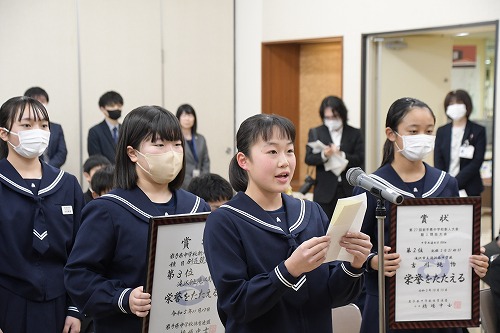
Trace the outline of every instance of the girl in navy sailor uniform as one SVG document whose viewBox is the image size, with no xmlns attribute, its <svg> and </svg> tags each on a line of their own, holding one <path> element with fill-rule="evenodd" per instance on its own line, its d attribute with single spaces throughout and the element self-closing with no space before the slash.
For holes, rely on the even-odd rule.
<svg viewBox="0 0 500 333">
<path fill-rule="evenodd" d="M 383 165 L 370 176 L 406 197 L 415 198 L 438 197 L 454 197 L 458 196 L 457 180 L 445 172 L 432 167 L 422 161 L 433 150 L 435 137 L 433 135 L 435 123 L 435 117 L 431 109 L 424 102 L 411 98 L 402 98 L 395 101 L 390 107 L 387 115 L 385 132 L 387 137 L 384 147 Z M 361 333 L 378 333 L 378 318 L 379 314 L 378 297 L 378 257 L 377 250 L 378 246 L 377 223 L 375 211 L 377 204 L 376 198 L 368 194 L 368 203 L 363 225 L 361 230 L 369 235 L 373 245 L 372 252 L 369 256 L 366 263 L 366 298 L 363 311 Z M 385 245 L 384 263 L 385 277 L 393 277 L 399 267 L 400 257 L 399 253 L 389 253 L 390 247 Z M 470 256 L 470 265 L 480 277 L 485 276 L 488 266 L 488 257 L 482 254 Z M 419 329 L 405 330 L 391 330 L 387 328 L 387 332 L 432 332 L 449 333 L 462 332 L 462 328 Z M 389 243 L 389 220 L 386 218 L 384 236 L 385 243 Z M 355 195 L 366 191 L 358 186 L 353 191 Z M 390 204 L 386 202 L 387 216 L 390 216 Z"/>
<path fill-rule="evenodd" d="M 82 226 L 77 236 L 74 247 L 65 269 L 65 281 L 69 294 L 86 315 L 93 317 L 96 333 L 102 332 L 141 333 L 141 318 L 148 314 L 151 306 L 151 296 L 143 292 L 146 270 L 146 256 L 149 221 L 149 217 L 179 214 L 185 214 L 210 211 L 209 205 L 200 198 L 180 188 L 184 177 L 184 144 L 182 134 L 178 120 L 172 113 L 158 106 L 143 106 L 131 111 L 125 118 L 121 127 L 117 149 L 115 172 L 115 189 L 89 203 L 83 211 Z"/>
<path fill-rule="evenodd" d="M 51 166 L 39 159 L 47 147 L 50 136 L 48 113 L 41 103 L 29 97 L 14 97 L 5 102 L 0 109 L 0 259 L 0 332 L 7 333 L 70 332 L 79 332 L 81 315 L 70 299 L 64 286 L 63 271 L 81 221 L 81 212 L 83 205 L 83 195 L 77 179 L 73 176 Z"/>
<path fill-rule="evenodd" d="M 204 232 L 204 248 L 211 275 L 217 290 L 219 315 L 227 333 L 303 332 L 320 333 L 332 333 L 331 308 L 345 305 L 355 299 L 360 292 L 363 281 L 363 265 L 371 247 L 369 239 L 363 232 L 348 233 L 342 237 L 341 245 L 355 257 L 352 262 L 337 262 L 323 263 L 330 244 L 330 237 L 325 235 L 329 222 L 325 213 L 317 203 L 293 198 L 283 193 L 289 188 L 296 164 L 294 150 L 295 128 L 290 120 L 276 115 L 259 114 L 249 118 L 242 123 L 237 134 L 237 144 L 238 152 L 231 161 L 229 175 L 231 184 L 238 193 L 234 198 L 210 214 L 207 220 Z"/>
</svg>

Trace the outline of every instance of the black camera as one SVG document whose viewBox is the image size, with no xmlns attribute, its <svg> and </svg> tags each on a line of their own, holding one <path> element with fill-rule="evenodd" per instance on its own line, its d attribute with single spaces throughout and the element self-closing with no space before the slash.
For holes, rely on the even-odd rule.
<svg viewBox="0 0 500 333">
<path fill-rule="evenodd" d="M 315 185 L 316 181 L 316 180 L 309 175 L 307 175 L 305 179 L 305 181 L 303 185 L 299 188 L 298 192 L 302 193 L 304 195 L 309 192 L 313 185 Z"/>
</svg>

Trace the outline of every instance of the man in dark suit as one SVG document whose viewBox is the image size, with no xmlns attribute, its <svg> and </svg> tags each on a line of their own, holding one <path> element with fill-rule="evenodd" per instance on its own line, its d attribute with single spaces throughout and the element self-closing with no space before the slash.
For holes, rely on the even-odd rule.
<svg viewBox="0 0 500 333">
<path fill-rule="evenodd" d="M 308 142 L 320 141 L 326 146 L 321 152 L 313 153 L 313 149 L 308 145 L 306 148 L 306 155 L 305 160 L 306 164 L 316 167 L 316 183 L 314 187 L 314 193 L 313 200 L 319 203 L 325 212 L 329 219 L 331 219 L 338 199 L 345 197 L 351 196 L 353 188 L 346 180 L 346 170 L 352 167 L 363 167 L 364 163 L 364 141 L 360 130 L 347 125 L 347 110 L 343 102 L 340 98 L 333 96 L 328 96 L 322 101 L 319 112 L 320 116 L 323 121 L 323 125 L 309 130 Z M 349 161 L 339 175 L 331 171 L 325 171 L 325 164 L 329 159 L 334 157 L 335 154 Z"/>
<path fill-rule="evenodd" d="M 120 125 L 118 120 L 121 116 L 121 110 L 123 106 L 123 99 L 121 95 L 113 91 L 109 91 L 100 97 L 99 102 L 99 107 L 105 118 L 102 122 L 89 129 L 88 136 L 87 148 L 89 156 L 95 155 L 97 154 L 105 156 L 114 166 L 115 163 L 115 158 L 116 146 L 118 139 Z"/>
<path fill-rule="evenodd" d="M 60 124 L 50 121 L 50 137 L 48 147 L 42 156 L 43 160 L 48 164 L 53 166 L 59 168 L 65 163 L 67 155 L 67 150 L 63 132 L 62 127 Z M 42 103 L 49 112 L 48 107 L 49 97 L 46 91 L 39 87 L 32 87 L 27 90 L 24 95 L 35 99 Z"/>
</svg>

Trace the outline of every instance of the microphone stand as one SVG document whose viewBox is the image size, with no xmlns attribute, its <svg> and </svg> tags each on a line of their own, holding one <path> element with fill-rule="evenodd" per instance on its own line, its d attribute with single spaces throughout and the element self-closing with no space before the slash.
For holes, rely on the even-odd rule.
<svg viewBox="0 0 500 333">
<path fill-rule="evenodd" d="M 377 220 L 378 232 L 378 280 L 379 302 L 379 333 L 386 333 L 386 317 L 385 290 L 385 286 L 384 263 L 384 226 L 386 215 L 385 200 L 381 199 L 377 199 L 376 216 Z"/>
</svg>

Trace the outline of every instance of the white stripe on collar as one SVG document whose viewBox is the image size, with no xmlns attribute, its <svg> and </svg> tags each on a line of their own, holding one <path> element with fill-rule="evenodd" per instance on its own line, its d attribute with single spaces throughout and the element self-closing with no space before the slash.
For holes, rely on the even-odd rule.
<svg viewBox="0 0 500 333">
<path fill-rule="evenodd" d="M 411 193 L 403 190 L 395 186 L 389 182 L 382 178 L 374 174 L 371 174 L 368 176 L 378 181 L 386 186 L 391 189 L 403 195 L 413 198 L 415 198 L 414 194 Z"/>
<path fill-rule="evenodd" d="M 47 187 L 42 189 L 38 191 L 38 195 L 40 195 L 49 191 L 53 189 L 58 183 L 61 179 L 64 173 L 61 169 L 58 175 L 54 181 L 48 186 Z"/>
<path fill-rule="evenodd" d="M 145 217 L 149 219 L 149 218 L 153 217 L 152 215 L 148 214 L 137 207 L 125 199 L 121 197 L 114 194 L 108 194 L 110 193 L 102 195 L 102 197 L 110 197 L 115 199 L 124 203 L 137 212 Z"/>
<path fill-rule="evenodd" d="M 225 204 L 220 206 L 220 208 L 227 208 L 232 210 L 248 218 L 253 220 L 258 223 L 268 228 L 280 231 L 280 232 L 284 233 L 284 231 L 279 227 L 265 222 L 250 214 L 246 212 L 229 205 Z"/>
<path fill-rule="evenodd" d="M 304 200 L 300 199 L 301 207 L 299 216 L 297 220 L 294 224 L 290 226 L 290 230 L 289 228 L 290 233 L 299 227 L 303 220 L 305 215 L 305 204 Z"/>
<path fill-rule="evenodd" d="M 0 174 L 0 178 L 4 179 L 7 182 L 13 186 L 29 194 L 34 195 L 34 193 L 29 189 L 20 185 L 19 185 L 8 178 L 2 174 Z"/>
<path fill-rule="evenodd" d="M 40 195 L 50 191 L 51 190 L 58 184 L 62 177 L 64 173 L 64 171 L 60 170 L 59 173 L 52 183 L 48 186 L 38 191 L 38 195 Z M 16 183 L 8 178 L 2 174 L 0 174 L 0 177 L 13 186 L 29 194 L 35 195 L 34 194 L 31 190 Z"/>
<path fill-rule="evenodd" d="M 193 214 L 191 213 L 196 213 L 200 204 L 200 202 L 201 202 L 199 197 L 197 195 L 195 203 L 190 213 Z"/>
<path fill-rule="evenodd" d="M 422 194 L 422 198 L 425 198 L 430 196 L 435 192 L 436 192 L 443 182 L 446 175 L 446 173 L 445 171 L 441 171 L 441 173 L 435 185 L 427 192 Z"/>
</svg>

